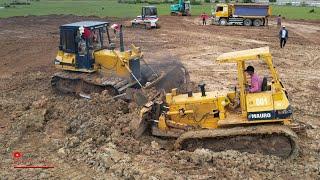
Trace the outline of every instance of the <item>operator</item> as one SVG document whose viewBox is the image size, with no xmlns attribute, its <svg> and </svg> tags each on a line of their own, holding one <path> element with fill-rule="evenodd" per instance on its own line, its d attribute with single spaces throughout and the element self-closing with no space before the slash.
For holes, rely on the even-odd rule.
<svg viewBox="0 0 320 180">
<path fill-rule="evenodd" d="M 279 33 L 280 45 L 281 48 L 284 48 L 287 40 L 288 38 L 288 31 L 285 26 L 282 26 L 282 28 Z"/>
<path fill-rule="evenodd" d="M 81 37 L 78 44 L 78 51 L 80 56 L 83 55 L 85 55 L 87 51 L 86 50 L 86 43 L 85 39 L 84 39 Z"/>
<path fill-rule="evenodd" d="M 90 35 L 91 37 L 91 32 L 89 28 L 84 28 L 82 35 L 84 39 L 89 39 Z"/>
<path fill-rule="evenodd" d="M 79 35 L 78 50 L 80 56 L 81 56 L 85 55 L 87 51 L 86 48 L 86 39 L 88 36 L 88 31 L 86 31 L 84 27 L 81 26 L 79 29 L 78 37 Z"/>
<path fill-rule="evenodd" d="M 247 89 L 248 92 L 252 93 L 259 92 L 261 91 L 262 83 L 261 79 L 259 77 L 255 72 L 254 74 L 254 67 L 252 66 L 248 66 L 245 70 L 246 73 L 250 76 L 251 80 L 251 84 Z"/>
<path fill-rule="evenodd" d="M 278 15 L 277 19 L 277 23 L 278 29 L 281 25 L 281 15 Z"/>
<path fill-rule="evenodd" d="M 202 25 L 206 25 L 206 20 L 208 19 L 208 15 L 204 12 L 203 12 L 200 17 L 201 17 L 202 21 Z"/>
<path fill-rule="evenodd" d="M 114 24 L 111 26 L 111 30 L 112 28 L 114 30 L 114 34 L 115 34 L 120 31 L 120 26 L 122 25 L 118 24 Z"/>
<path fill-rule="evenodd" d="M 100 40 L 99 37 L 99 33 L 97 29 L 93 31 L 92 34 L 92 44 L 94 49 L 100 49 L 101 47 L 101 43 L 98 41 Z"/>
</svg>

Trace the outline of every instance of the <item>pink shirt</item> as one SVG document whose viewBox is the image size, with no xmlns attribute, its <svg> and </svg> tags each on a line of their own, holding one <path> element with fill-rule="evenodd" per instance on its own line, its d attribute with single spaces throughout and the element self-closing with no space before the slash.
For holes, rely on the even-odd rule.
<svg viewBox="0 0 320 180">
<path fill-rule="evenodd" d="M 249 90 L 249 92 L 253 93 L 256 92 L 260 92 L 261 90 L 262 85 L 262 81 L 257 74 L 254 73 L 251 77 L 251 86 Z"/>
</svg>

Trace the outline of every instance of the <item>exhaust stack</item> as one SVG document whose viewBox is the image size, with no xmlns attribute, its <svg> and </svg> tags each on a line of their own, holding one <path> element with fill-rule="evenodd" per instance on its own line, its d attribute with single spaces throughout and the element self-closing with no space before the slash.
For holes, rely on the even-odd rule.
<svg viewBox="0 0 320 180">
<path fill-rule="evenodd" d="M 124 42 L 123 38 L 122 25 L 120 25 L 120 30 L 119 34 L 120 38 L 120 52 L 124 52 Z"/>
</svg>

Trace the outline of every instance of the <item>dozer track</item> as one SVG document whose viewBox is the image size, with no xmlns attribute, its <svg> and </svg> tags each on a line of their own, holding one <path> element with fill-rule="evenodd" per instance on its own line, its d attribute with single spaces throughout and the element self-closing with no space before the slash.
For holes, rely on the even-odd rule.
<svg viewBox="0 0 320 180">
<path fill-rule="evenodd" d="M 67 71 L 64 71 L 53 74 L 51 81 L 51 84 L 53 89 L 60 93 L 66 94 L 70 94 L 81 95 L 81 94 L 88 95 L 92 93 L 100 93 L 106 89 L 111 96 L 116 96 L 125 93 L 128 88 L 133 88 L 137 89 L 141 88 L 138 82 L 123 78 L 115 76 L 105 76 L 101 73 L 97 72 L 90 73 L 76 72 Z M 168 91 L 174 88 L 183 86 L 189 82 L 189 75 L 186 69 L 182 65 L 178 64 L 173 66 L 164 68 L 160 67 L 162 69 L 166 69 L 156 74 L 152 71 L 150 67 L 142 66 L 141 71 L 141 78 L 139 82 L 143 85 L 143 88 L 149 88 L 154 87 L 159 90 L 162 89 Z"/>
<path fill-rule="evenodd" d="M 293 158 L 297 156 L 298 152 L 297 136 L 289 127 L 282 125 L 258 125 L 256 126 L 248 126 L 229 128 L 225 128 L 210 130 L 206 130 L 190 131 L 182 134 L 176 141 L 174 145 L 175 149 L 193 151 L 198 148 L 202 148 L 209 149 L 215 151 L 236 150 L 242 152 L 259 153 L 278 156 L 284 158 Z"/>
<path fill-rule="evenodd" d="M 62 71 L 64 72 L 59 72 L 54 75 L 51 80 L 51 84 L 54 90 L 67 94 L 74 94 L 78 95 L 82 93 L 83 94 L 100 93 L 106 89 L 111 96 L 115 96 L 121 93 L 126 89 L 124 88 L 130 84 L 126 79 L 124 79 L 117 77 L 104 77 L 98 73 L 90 73 L 92 74 L 86 73 L 72 72 Z"/>
</svg>

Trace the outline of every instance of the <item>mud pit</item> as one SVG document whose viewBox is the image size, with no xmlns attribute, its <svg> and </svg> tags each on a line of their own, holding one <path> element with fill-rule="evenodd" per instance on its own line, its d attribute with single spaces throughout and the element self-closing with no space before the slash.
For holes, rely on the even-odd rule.
<svg viewBox="0 0 320 180">
<path fill-rule="evenodd" d="M 293 160 L 283 160 L 276 157 L 228 151 L 216 153 L 203 149 L 198 149 L 194 152 L 172 151 L 172 140 L 146 136 L 138 140 L 134 139 L 128 123 L 138 117 L 138 110 L 134 105 L 119 101 L 110 101 L 105 95 L 95 95 L 93 100 L 79 99 L 67 96 L 58 96 L 50 88 L 50 76 L 56 71 L 53 67 L 52 62 L 56 52 L 59 37 L 58 30 L 59 25 L 76 21 L 97 19 L 93 17 L 57 16 L 45 16 L 41 17 L 24 17 L 1 19 L 0 24 L 1 57 L 0 62 L 0 135 L 1 179 L 55 178 L 70 179 L 88 179 L 92 178 L 119 179 L 127 178 L 148 179 L 178 179 L 186 178 L 195 179 L 218 178 L 280 178 L 284 179 L 301 178 L 320 178 L 320 131 L 319 127 L 320 51 L 319 22 L 286 21 L 290 38 L 285 49 L 279 49 L 277 36 L 278 30 L 274 24 L 267 28 L 221 27 L 215 26 L 198 26 L 197 19 L 181 17 L 161 17 L 161 29 L 146 31 L 138 29 L 125 29 L 125 41 L 127 45 L 133 43 L 143 48 L 147 62 L 158 63 L 172 57 L 180 60 L 189 69 L 191 81 L 207 83 L 207 90 L 231 89 L 236 82 L 235 66 L 215 63 L 214 59 L 223 52 L 266 46 L 270 46 L 274 61 L 283 82 L 289 93 L 294 111 L 294 118 L 310 124 L 312 128 L 307 130 L 307 134 L 299 135 L 300 156 Z M 53 165 L 53 169 L 14 169 L 13 166 L 19 164 Z M 20 162 L 12 157 L 12 152 L 23 152 L 23 159 L 29 162 Z M 261 76 L 265 74 L 263 65 L 256 68 Z M 120 22 L 120 20 L 112 19 L 112 21 Z"/>
</svg>

